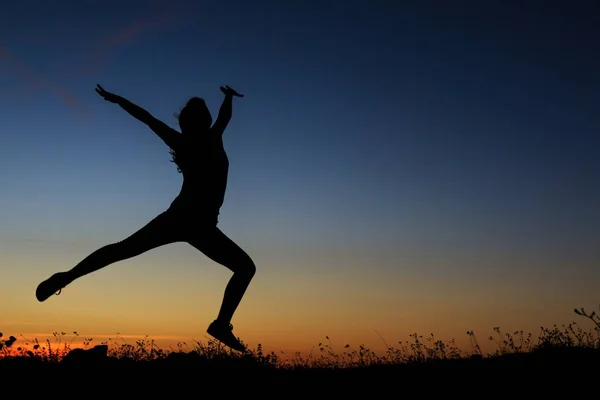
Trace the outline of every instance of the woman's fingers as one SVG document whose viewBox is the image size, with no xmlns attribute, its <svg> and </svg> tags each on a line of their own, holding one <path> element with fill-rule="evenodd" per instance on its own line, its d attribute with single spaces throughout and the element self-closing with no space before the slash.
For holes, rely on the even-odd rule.
<svg viewBox="0 0 600 400">
<path fill-rule="evenodd" d="M 228 85 L 224 86 L 221 86 L 221 90 L 225 93 L 229 93 L 236 96 L 240 97 L 244 97 L 245 96 L 239 93 Z"/>
<path fill-rule="evenodd" d="M 97 86 L 96 91 L 101 95 L 104 97 L 109 94 L 100 84 L 97 84 Z"/>
</svg>

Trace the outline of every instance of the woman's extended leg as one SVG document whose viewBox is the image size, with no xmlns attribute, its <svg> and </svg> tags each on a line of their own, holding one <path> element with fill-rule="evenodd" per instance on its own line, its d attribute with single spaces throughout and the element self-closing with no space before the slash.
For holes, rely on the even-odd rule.
<svg viewBox="0 0 600 400">
<path fill-rule="evenodd" d="M 160 246 L 175 242 L 179 240 L 176 220 L 166 212 L 159 215 L 139 230 L 124 240 L 101 247 L 85 258 L 69 271 L 56 273 L 39 285 L 36 291 L 36 296 L 39 301 L 43 301 L 78 278 L 103 268 L 113 263 L 137 256 L 143 253 Z"/>
<path fill-rule="evenodd" d="M 232 333 L 231 320 L 256 271 L 255 265 L 249 255 L 215 226 L 197 238 L 187 241 L 192 245 L 214 261 L 233 271 L 233 275 L 226 287 L 221 307 L 217 319 L 209 326 L 208 333 L 230 347 L 243 352 L 244 347 Z"/>
</svg>

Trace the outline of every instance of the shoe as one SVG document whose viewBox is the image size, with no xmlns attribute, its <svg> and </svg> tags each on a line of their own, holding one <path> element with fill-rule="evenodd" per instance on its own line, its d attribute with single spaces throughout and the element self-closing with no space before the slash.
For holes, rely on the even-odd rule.
<svg viewBox="0 0 600 400">
<path fill-rule="evenodd" d="M 225 324 L 215 320 L 210 325 L 207 330 L 207 332 L 216 339 L 223 343 L 225 345 L 235 350 L 242 352 L 246 351 L 246 347 L 234 336 L 232 331 L 234 327 L 230 324 Z"/>
<path fill-rule="evenodd" d="M 63 288 L 70 283 L 67 277 L 66 273 L 60 272 L 62 273 L 56 273 L 46 280 L 39 284 L 36 290 L 36 297 L 39 302 L 42 302 L 46 300 L 54 294 L 58 295 Z"/>
</svg>

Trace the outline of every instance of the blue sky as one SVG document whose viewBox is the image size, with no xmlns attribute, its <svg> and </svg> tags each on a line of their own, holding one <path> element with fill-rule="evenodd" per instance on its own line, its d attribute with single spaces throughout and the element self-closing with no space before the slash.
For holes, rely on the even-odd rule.
<svg viewBox="0 0 600 400">
<path fill-rule="evenodd" d="M 568 320 L 573 307 L 595 305 L 599 255 L 600 192 L 598 154 L 600 65 L 597 55 L 599 8 L 592 2 L 423 2 L 309 1 L 299 2 L 179 1 L 169 2 L 23 1 L 6 6 L 0 18 L 0 105 L 2 112 L 0 195 L 0 248 L 5 256 L 0 267 L 16 275 L 9 294 L 21 298 L 20 321 L 35 325 L 42 306 L 34 303 L 33 289 L 48 274 L 69 268 L 95 248 L 127 236 L 169 206 L 182 184 L 164 144 L 146 127 L 93 92 L 97 83 L 141 106 L 176 128 L 174 113 L 192 96 L 204 97 L 215 116 L 221 101 L 220 85 L 230 85 L 247 96 L 234 102 L 234 115 L 224 138 L 231 164 L 228 190 L 220 218 L 220 227 L 253 256 L 259 269 L 242 322 L 257 327 L 251 338 L 263 335 L 258 319 L 276 333 L 281 314 L 305 327 L 315 341 L 332 330 L 351 331 L 350 322 L 400 335 L 414 328 L 438 328 L 426 311 L 437 304 L 458 315 L 443 328 L 449 335 L 471 328 L 468 323 L 495 324 L 481 316 L 492 310 L 506 325 L 520 320 L 538 328 L 541 322 Z M 228 275 L 185 246 L 175 245 L 128 262 L 131 268 L 111 267 L 80 283 L 81 291 L 113 286 L 116 296 L 126 296 L 120 285 L 139 278 L 140 305 L 114 321 L 114 329 L 143 307 L 153 289 L 163 293 L 153 306 L 168 311 L 172 296 L 194 273 L 200 291 L 211 292 L 209 314 L 215 307 Z M 63 300 L 53 314 L 84 325 L 86 316 L 74 316 L 73 302 L 86 301 L 109 316 L 113 307 L 102 297 Z M 193 310 L 184 310 L 169 335 L 185 335 L 197 328 L 177 328 Z M 132 331 L 155 329 L 167 315 L 156 312 L 154 325 L 137 325 Z M 526 302 L 530 307 L 515 317 L 514 308 Z M 410 301 L 412 312 L 399 306 Z"/>
</svg>

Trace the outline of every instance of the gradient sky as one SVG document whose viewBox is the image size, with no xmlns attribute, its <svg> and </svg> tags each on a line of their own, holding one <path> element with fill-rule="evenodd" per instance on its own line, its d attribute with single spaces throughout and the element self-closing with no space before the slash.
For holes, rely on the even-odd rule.
<svg viewBox="0 0 600 400">
<path fill-rule="evenodd" d="M 98 341 L 116 334 L 149 336 L 165 343 L 206 339 L 205 329 L 216 315 L 230 272 L 183 242 L 166 246 L 84 277 L 42 304 L 33 296 L 37 284 L 55 272 L 68 269 L 98 247 L 125 238 L 169 206 L 182 182 L 161 139 L 117 106 L 104 101 L 93 91 L 96 83 L 136 103 L 175 128 L 174 114 L 192 96 L 204 97 L 216 116 L 222 97 L 218 86 L 227 84 L 247 95 L 234 101 L 234 115 L 224 138 L 230 161 L 229 187 L 218 225 L 253 257 L 259 270 L 233 321 L 236 334 L 252 347 L 259 343 L 272 350 L 305 351 L 328 336 L 339 347 L 346 343 L 381 348 L 380 334 L 391 345 L 416 332 L 467 343 L 465 332 L 474 329 L 482 343 L 496 325 L 507 331 L 522 329 L 537 334 L 539 327 L 581 321 L 572 311 L 574 307 L 596 308 L 600 275 L 600 112 L 600 60 L 598 56 L 600 8 L 594 1 L 313 1 L 21 1 L 4 4 L 0 18 L 0 188 L 0 332 L 31 337 L 75 330 Z"/>
</svg>

